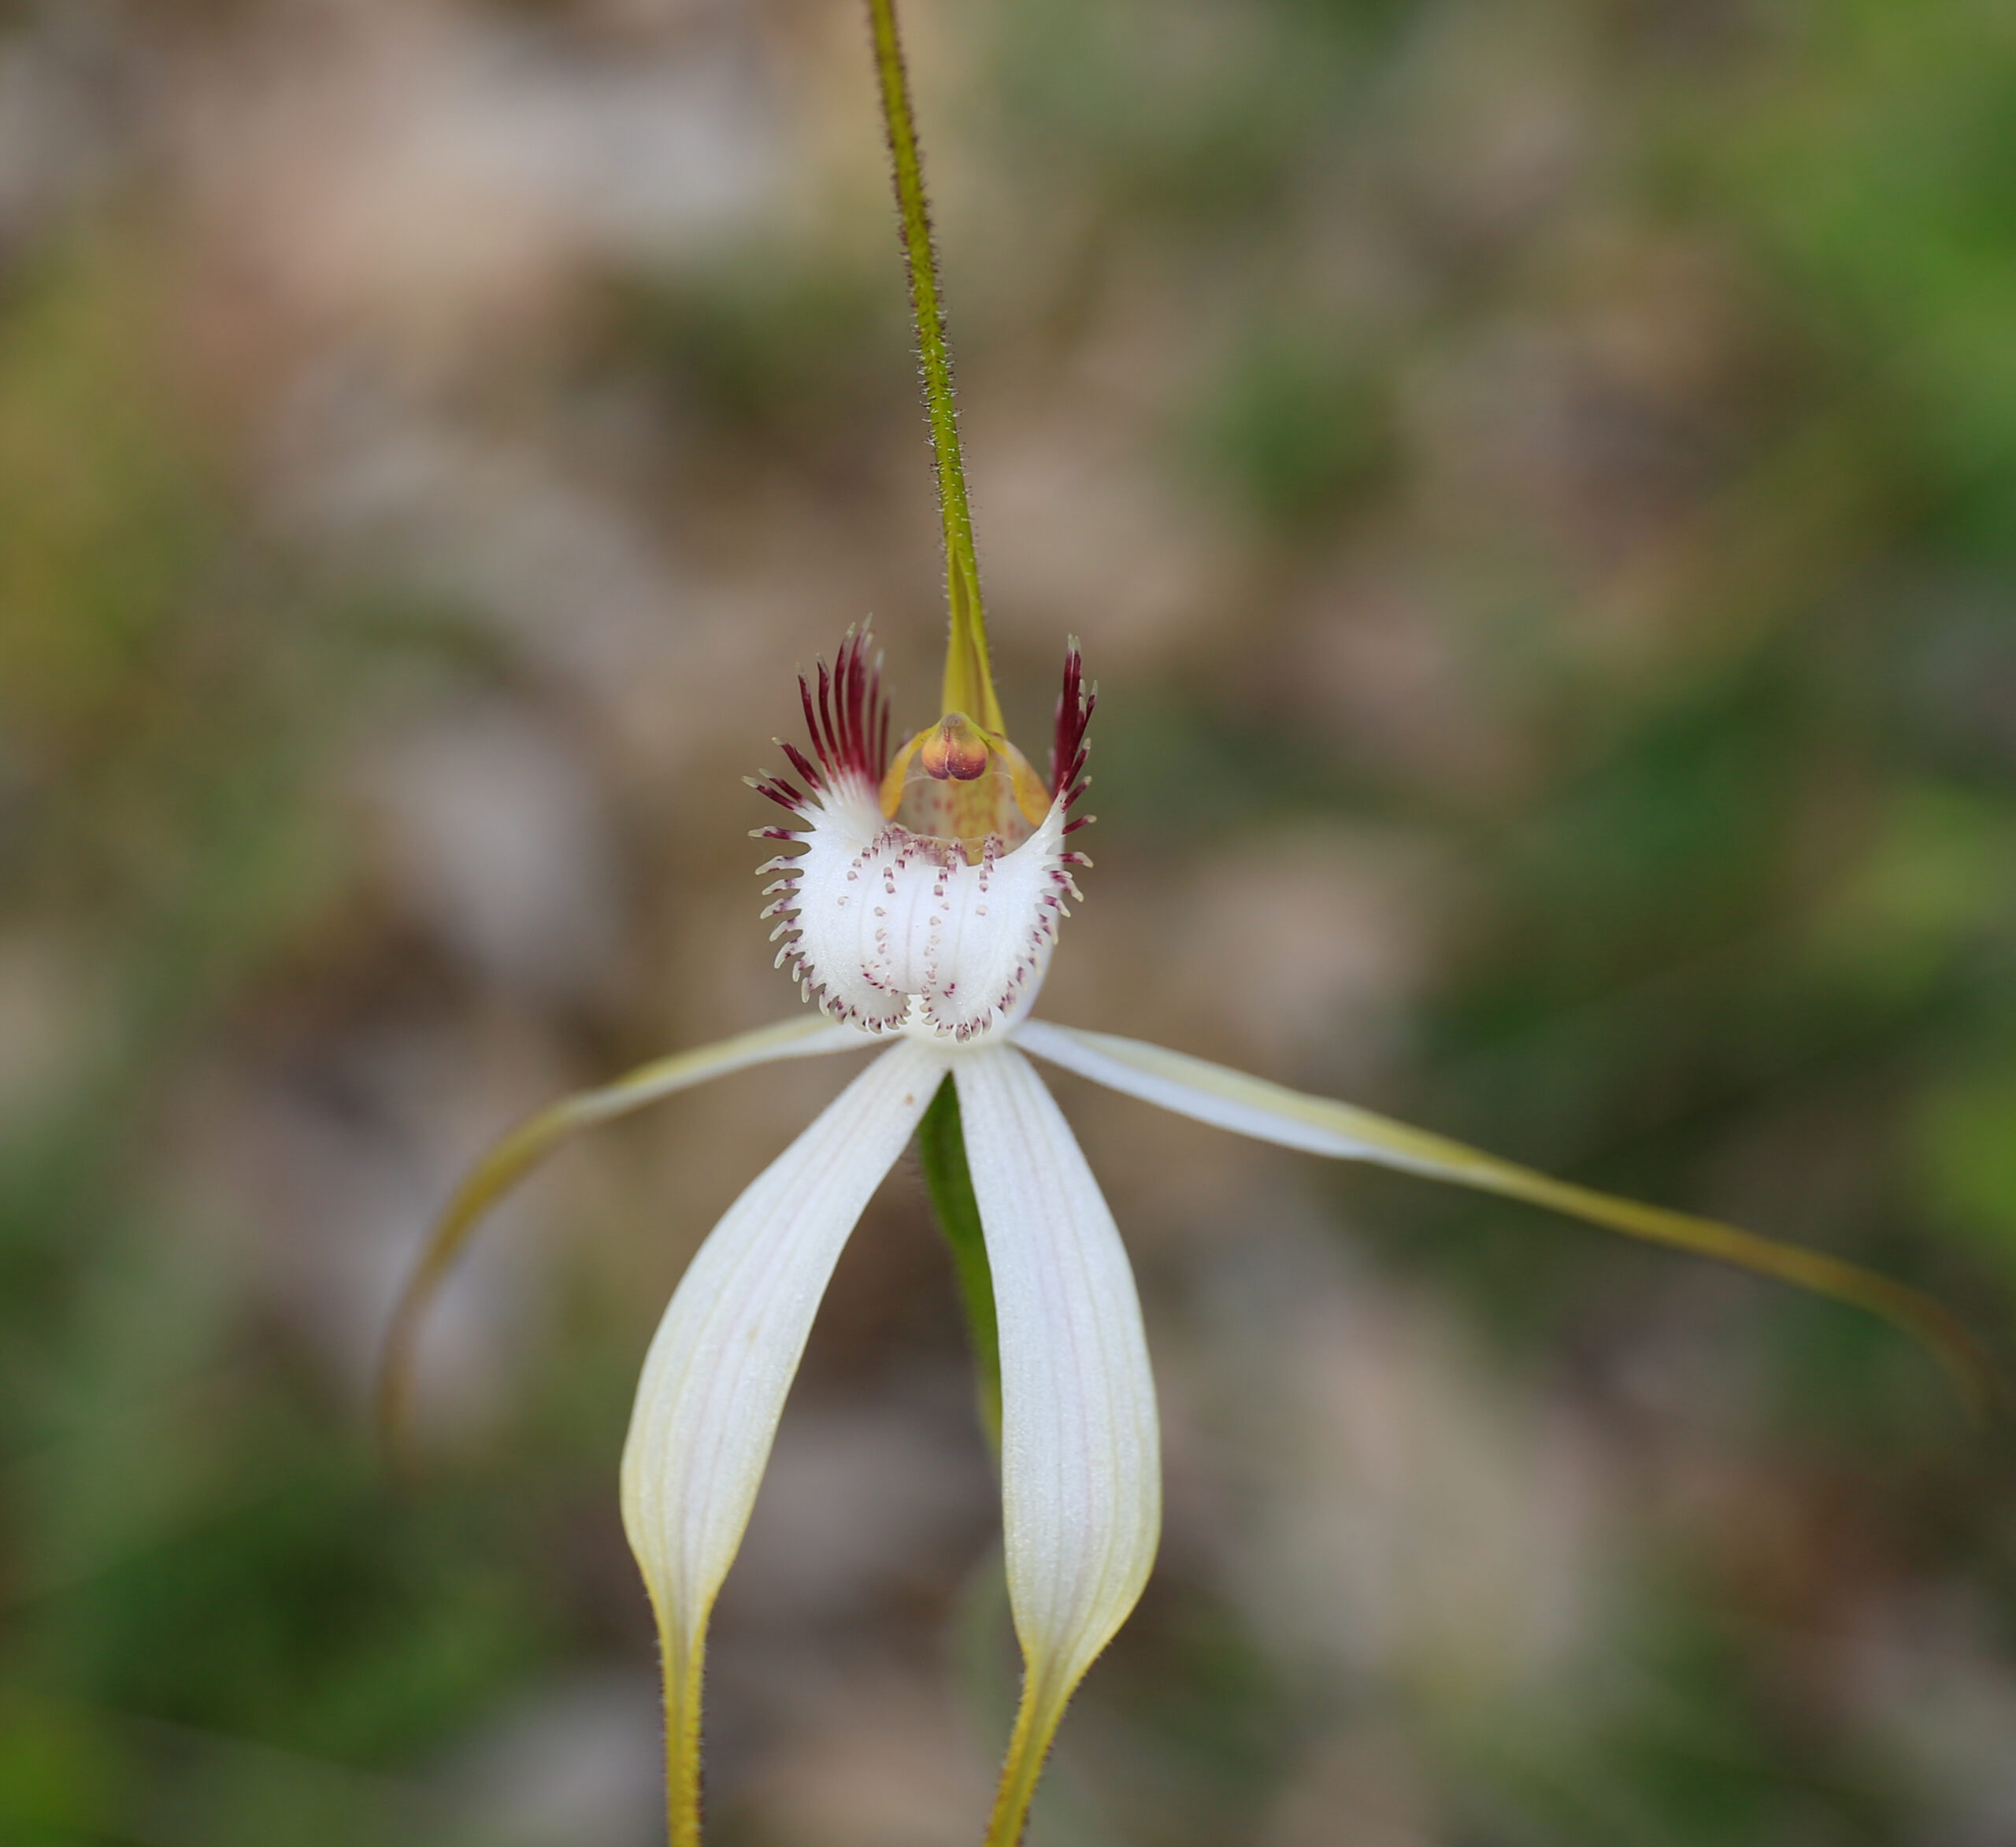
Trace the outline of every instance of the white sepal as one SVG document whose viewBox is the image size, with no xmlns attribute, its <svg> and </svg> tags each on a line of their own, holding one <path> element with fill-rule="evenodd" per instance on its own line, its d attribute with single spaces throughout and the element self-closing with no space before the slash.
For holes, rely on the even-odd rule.
<svg viewBox="0 0 2016 1847">
<path fill-rule="evenodd" d="M 1016 1628 L 1026 1658 L 1023 1705 L 1002 1793 L 1004 1804 L 1015 1798 L 1010 1786 L 1025 1776 L 1030 1788 L 1065 1704 L 1087 1668 L 1131 1612 L 1149 1575 L 1158 1542 L 1161 1513 L 1159 1443 L 1154 1386 L 1132 1275 L 1112 1216 L 1060 1110 L 1028 1060 L 1006 1046 L 954 1060 L 966 1152 L 991 1268 L 999 1332 L 1003 1416 L 1002 1461 L 1007 1579 Z"/>
<path fill-rule="evenodd" d="M 676 1818 L 684 1808 L 697 1817 L 699 1695 L 705 1627 L 716 1595 L 739 1547 L 813 1316 L 839 1253 L 870 1197 L 902 1149 L 944 1075 L 944 1061 L 925 1045 L 906 1041 L 877 1058 L 740 1196 L 704 1242 L 676 1290 L 647 1357 L 622 1460 L 621 1497 L 624 1526 L 658 1615 L 666 1681 L 669 1766 Z"/>
<path fill-rule="evenodd" d="M 1370 1161 L 1447 1183 L 1531 1203 L 1622 1234 L 1733 1265 L 1877 1313 L 1925 1345 L 1946 1368 L 1965 1404 L 1978 1412 L 2000 1395 L 1995 1374 L 1968 1331 L 1938 1302 L 1885 1276 L 1830 1255 L 1758 1235 L 1729 1224 L 1607 1194 L 1550 1176 L 1465 1145 L 1337 1101 L 1307 1094 L 1149 1043 L 1027 1020 L 1016 1029 L 1015 1043 L 1086 1078 L 1217 1127 L 1318 1154 Z"/>
<path fill-rule="evenodd" d="M 1476 1181 L 1475 1168 L 1492 1159 L 1447 1140 L 1339 1101 L 1304 1094 L 1209 1061 L 1130 1038 L 1028 1020 L 1017 1027 L 1014 1041 L 1028 1051 L 1091 1080 L 1229 1131 L 1325 1156 L 1376 1161 L 1439 1179 Z"/>
</svg>

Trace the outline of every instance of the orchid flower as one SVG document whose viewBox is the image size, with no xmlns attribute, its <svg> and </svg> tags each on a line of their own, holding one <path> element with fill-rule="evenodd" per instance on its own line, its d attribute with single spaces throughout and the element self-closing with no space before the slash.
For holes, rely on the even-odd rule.
<svg viewBox="0 0 2016 1847">
<path fill-rule="evenodd" d="M 809 748 L 780 742 L 793 773 L 751 779 L 789 818 L 758 831 L 785 849 L 760 866 L 778 953 L 810 1010 L 720 1043 L 665 1059 L 555 1105 L 508 1133 L 465 1179 L 435 1228 L 402 1302 L 388 1345 L 381 1408 L 389 1426 L 400 1422 L 421 1313 L 479 1218 L 513 1183 L 572 1134 L 734 1070 L 772 1060 L 876 1050 L 865 1069 L 743 1192 L 702 1244 L 675 1292 L 647 1354 L 621 1466 L 622 1516 L 657 1618 L 664 1671 L 670 1834 L 674 1847 L 699 1841 L 701 1687 L 709 1616 L 741 1541 L 811 1323 L 841 1250 L 869 1199 L 914 1134 L 960 1264 L 1000 1472 L 1008 1593 L 1025 1667 L 1020 1705 L 985 1841 L 999 1847 L 1019 1841 L 1040 1769 L 1073 1692 L 1141 1595 L 1158 1545 L 1161 1491 L 1156 1396 L 1135 1283 L 1112 1212 L 1032 1058 L 1214 1127 L 1317 1155 L 1368 1161 L 1543 1205 L 1612 1230 L 1719 1259 L 1876 1311 L 1929 1343 L 1976 1398 L 1986 1375 L 1967 1336 L 1936 1303 L 1868 1270 L 1699 1218 L 1593 1192 L 1365 1111 L 1154 1046 L 1039 1018 L 1034 1009 L 1087 857 L 1074 847 L 1095 696 L 1069 645 L 1044 775 L 1008 738 L 991 672 L 917 150 L 891 0 L 869 0 L 922 356 L 944 519 L 951 636 L 939 718 L 891 750 L 889 709 L 865 625 L 799 687 Z M 958 1231 L 977 1212 L 977 1242 Z"/>
</svg>

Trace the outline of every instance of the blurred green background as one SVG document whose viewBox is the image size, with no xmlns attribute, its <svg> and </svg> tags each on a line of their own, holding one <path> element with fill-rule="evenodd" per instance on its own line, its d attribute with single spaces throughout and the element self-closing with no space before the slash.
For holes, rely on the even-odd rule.
<svg viewBox="0 0 2016 1847">
<path fill-rule="evenodd" d="M 791 672 L 873 611 L 905 720 L 935 716 L 936 527 L 861 21 L 843 0 L 11 0 L 0 24 L 0 1840 L 23 1847 L 645 1847 L 660 1828 L 653 1643 L 617 1519 L 614 1463 L 648 1331 L 697 1239 L 846 1074 L 811 1067 L 728 1079 L 566 1157 L 506 1213 L 429 1331 L 425 1473 L 395 1494 L 369 1451 L 364 1384 L 399 1272 L 453 1177 L 500 1125 L 561 1090 L 792 1007 L 756 920 L 754 771 L 796 724 Z M 1093 873 L 1052 972 L 1048 1009 L 1378 1106 L 1538 1165 L 1851 1255 L 1937 1293 L 2009 1364 L 2016 1249 L 2016 9 L 1987 0 L 910 0 L 996 648 L 1012 724 L 1040 740 L 1068 632 L 1099 677 Z M 1856 1315 L 1502 1205 L 1244 1145 L 1060 1079 L 1140 1269 L 1168 1431 L 1169 1527 L 1155 1582 L 1067 1725 L 1031 1847 L 1821 1847 L 2016 1841 L 2016 1539 L 2005 1438 L 1970 1430 L 1925 1356 Z M 842 1264 L 717 1627 L 709 1706 L 711 1838 L 725 1847 L 899 1847 L 978 1838 L 1011 1686 L 989 1551 L 997 1522 L 949 1274 L 912 1170 L 899 1169 Z"/>
</svg>

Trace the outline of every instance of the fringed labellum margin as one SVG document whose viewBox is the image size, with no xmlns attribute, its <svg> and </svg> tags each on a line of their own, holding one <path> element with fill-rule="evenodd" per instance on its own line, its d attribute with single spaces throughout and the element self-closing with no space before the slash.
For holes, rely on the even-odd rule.
<svg viewBox="0 0 2016 1847">
<path fill-rule="evenodd" d="M 1080 896 L 1073 873 L 1090 862 L 1065 839 L 1089 818 L 1069 812 L 1084 790 L 1085 731 L 1095 703 L 1075 644 L 1067 655 L 1049 778 L 1040 780 L 1006 738 L 954 713 L 914 737 L 889 761 L 888 709 L 866 629 L 849 634 L 833 666 L 799 682 L 812 755 L 779 739 L 800 783 L 770 775 L 751 783 L 803 824 L 759 831 L 803 850 L 772 858 L 758 872 L 780 875 L 766 890 L 779 964 L 834 1019 L 876 1035 L 899 1031 L 962 1045 L 1024 1013 L 1041 985 L 1061 920 Z"/>
</svg>

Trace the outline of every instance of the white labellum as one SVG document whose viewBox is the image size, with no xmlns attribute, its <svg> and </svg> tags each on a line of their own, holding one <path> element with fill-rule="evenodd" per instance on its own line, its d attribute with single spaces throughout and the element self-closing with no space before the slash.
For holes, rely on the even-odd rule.
<svg viewBox="0 0 2016 1847">
<path fill-rule="evenodd" d="M 775 934 L 788 938 L 778 956 L 834 1016 L 879 1033 L 908 1023 L 962 1042 L 1022 1009 L 1040 983 L 1067 898 L 1078 897 L 1063 846 L 1066 803 L 1057 800 L 1036 832 L 1011 850 L 991 836 L 973 864 L 958 842 L 919 834 L 884 819 L 872 789 L 849 778 L 801 809 L 810 827 L 794 836 L 806 850 L 765 867 L 785 874 L 769 890 L 783 893 L 764 914 L 784 917 Z"/>
</svg>

